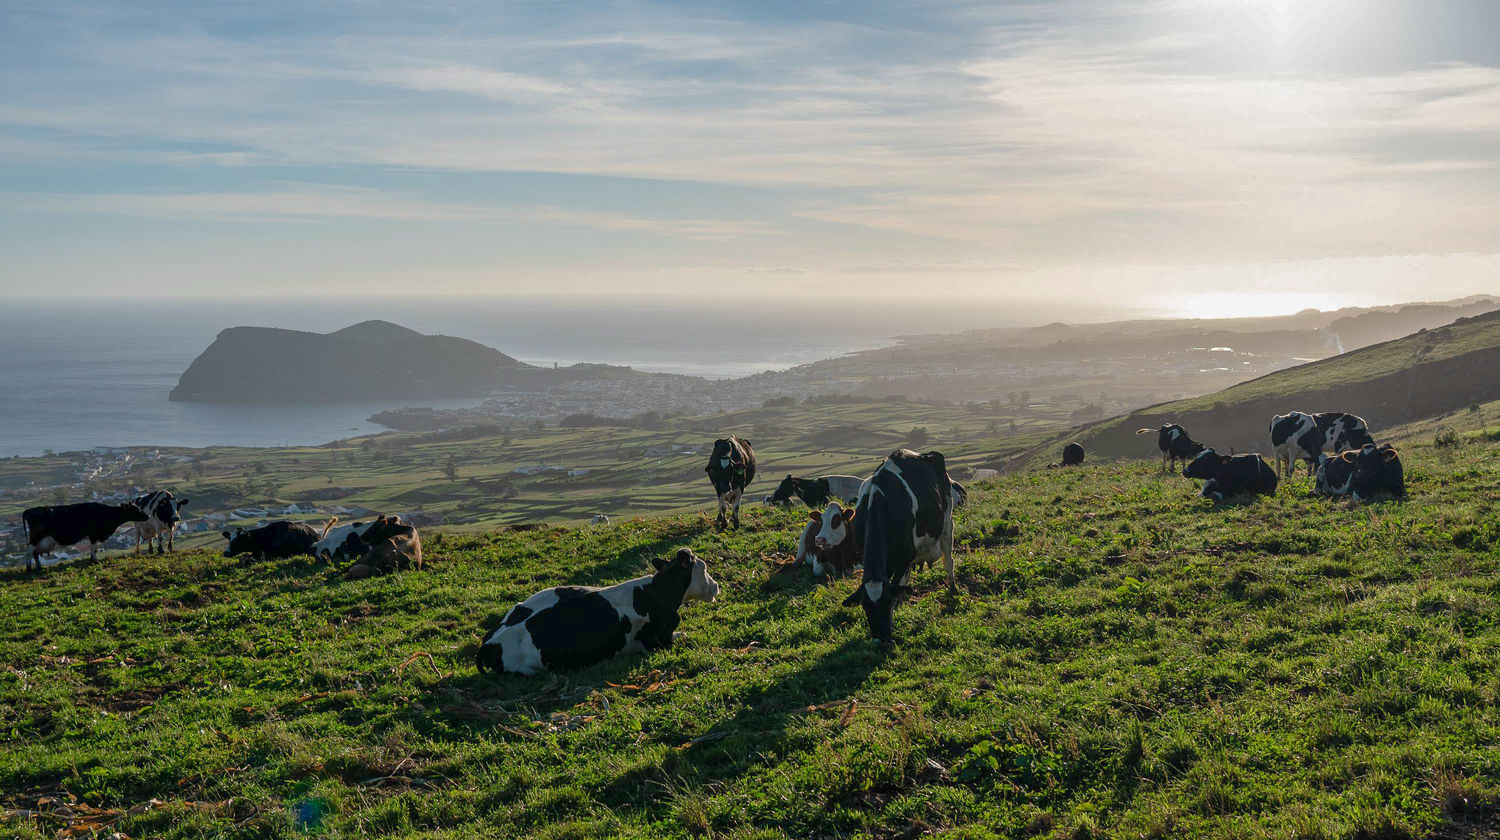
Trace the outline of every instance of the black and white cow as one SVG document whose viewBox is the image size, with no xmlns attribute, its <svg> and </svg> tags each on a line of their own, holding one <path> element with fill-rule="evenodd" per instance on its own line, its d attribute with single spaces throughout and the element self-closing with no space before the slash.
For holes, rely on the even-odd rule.
<svg viewBox="0 0 1500 840">
<path fill-rule="evenodd" d="M 1311 493 L 1315 495 L 1337 496 L 1348 495 L 1353 492 L 1353 481 L 1356 468 L 1356 451 L 1350 450 L 1333 457 L 1320 452 L 1317 458 L 1314 487 Z"/>
<path fill-rule="evenodd" d="M 953 482 L 948 477 L 944 455 L 938 452 L 919 454 L 905 449 L 893 452 L 862 486 L 852 519 L 825 517 L 816 538 L 831 548 L 852 539 L 854 552 L 863 566 L 862 585 L 844 602 L 844 606 L 863 605 L 870 636 L 883 644 L 893 642 L 892 612 L 895 599 L 910 586 L 910 576 L 914 566 L 929 565 L 941 556 L 945 560 L 949 591 L 956 592 L 953 555 Z"/>
<path fill-rule="evenodd" d="M 355 560 L 363 556 L 369 550 L 369 544 L 363 537 L 376 524 L 374 520 L 367 522 L 356 522 L 338 525 L 336 516 L 330 526 L 326 527 L 311 552 L 315 557 L 326 560 L 341 561 Z"/>
<path fill-rule="evenodd" d="M 1364 447 L 1374 445 L 1375 441 L 1369 432 L 1368 425 L 1364 419 L 1346 412 L 1322 412 L 1311 415 L 1323 437 L 1324 447 L 1329 451 L 1337 453 L 1352 449 L 1360 449 Z"/>
<path fill-rule="evenodd" d="M 224 531 L 221 535 L 229 542 L 223 554 L 229 556 L 249 554 L 261 560 L 276 558 L 287 558 L 302 555 L 313 556 L 314 548 L 320 538 L 319 532 L 307 524 L 288 520 L 278 520 L 261 527 L 252 529 L 237 528 L 234 532 Z M 330 520 L 324 529 L 325 534 L 335 520 Z"/>
<path fill-rule="evenodd" d="M 22 517 L 32 554 L 28 561 L 28 570 L 42 571 L 41 555 L 59 548 L 66 548 L 85 541 L 89 542 L 90 560 L 97 560 L 97 548 L 127 522 L 145 522 L 149 516 L 132 502 L 116 506 L 94 502 L 36 507 L 23 510 Z"/>
<path fill-rule="evenodd" d="M 1307 464 L 1309 474 L 1313 472 L 1324 450 L 1324 438 L 1313 415 L 1298 411 L 1293 411 L 1273 417 L 1269 430 L 1277 474 L 1292 477 L 1297 461 Z"/>
<path fill-rule="evenodd" d="M 689 600 L 713 601 L 721 591 L 718 583 L 709 575 L 705 561 L 683 547 L 672 560 L 653 559 L 655 573 L 606 588 L 565 586 L 546 589 L 511 607 L 499 626 L 487 635 L 475 656 L 478 672 L 534 674 L 543 669 L 555 671 L 586 667 L 624 653 L 636 653 L 670 647 L 680 619 L 678 610 Z"/>
<path fill-rule="evenodd" d="M 1250 493 L 1269 495 L 1275 495 L 1278 483 L 1277 472 L 1256 453 L 1237 455 L 1220 455 L 1211 448 L 1207 448 L 1196 457 L 1182 470 L 1183 477 L 1200 479 L 1204 481 L 1200 496 L 1222 502 L 1226 497 Z"/>
<path fill-rule="evenodd" d="M 1404 470 L 1397 451 L 1389 443 L 1377 447 L 1373 443 L 1362 446 L 1355 457 L 1356 467 L 1351 490 L 1354 500 L 1359 501 L 1381 494 L 1388 494 L 1397 498 L 1405 496 Z"/>
<path fill-rule="evenodd" d="M 814 576 L 821 577 L 830 570 L 839 575 L 846 573 L 860 562 L 861 558 L 856 550 L 857 540 L 847 538 L 848 523 L 857 515 L 854 507 L 845 508 L 839 502 L 830 502 L 823 511 L 810 511 L 809 522 L 799 540 L 796 560 L 800 563 L 805 560 L 811 564 Z"/>
<path fill-rule="evenodd" d="M 1349 450 L 1355 450 L 1374 443 L 1365 420 L 1355 415 L 1343 412 L 1324 412 L 1313 414 L 1294 411 L 1273 417 L 1269 430 L 1278 472 L 1290 477 L 1294 472 L 1296 459 L 1306 464 L 1309 474 L 1313 473 L 1319 461 L 1319 455 L 1326 450 L 1336 454 Z"/>
<path fill-rule="evenodd" d="M 188 498 L 176 499 L 171 491 L 155 491 L 136 498 L 133 503 L 149 516 L 145 522 L 133 523 L 136 540 L 135 552 L 139 553 L 141 545 L 144 541 L 149 551 L 151 540 L 156 539 L 155 553 L 159 554 L 163 553 L 163 540 L 165 540 L 165 552 L 171 552 L 174 547 L 174 534 L 176 525 L 181 521 L 180 512 L 189 502 Z"/>
<path fill-rule="evenodd" d="M 1163 424 L 1158 431 L 1158 446 L 1163 458 L 1162 472 L 1167 472 L 1169 460 L 1174 469 L 1178 460 L 1189 461 L 1207 448 L 1203 444 L 1193 440 L 1180 424 Z M 1148 434 L 1154 430 L 1148 429 L 1138 429 L 1137 435 Z"/>
<path fill-rule="evenodd" d="M 717 526 L 727 527 L 726 508 L 733 506 L 733 523 L 736 528 L 740 526 L 739 512 L 746 488 L 753 482 L 756 469 L 755 455 L 749 441 L 734 436 L 716 440 L 708 464 L 705 469 L 716 492 L 718 501 Z"/>
<path fill-rule="evenodd" d="M 790 505 L 792 498 L 799 498 L 812 510 L 824 509 L 830 501 L 851 501 L 856 498 L 864 479 L 847 475 L 832 475 L 815 478 L 798 478 L 788 474 L 771 495 L 765 497 L 765 503 L 775 505 Z"/>
</svg>

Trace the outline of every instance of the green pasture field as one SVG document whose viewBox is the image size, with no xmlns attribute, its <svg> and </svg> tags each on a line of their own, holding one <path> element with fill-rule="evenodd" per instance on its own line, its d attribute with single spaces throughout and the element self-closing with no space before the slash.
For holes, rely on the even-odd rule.
<svg viewBox="0 0 1500 840">
<path fill-rule="evenodd" d="M 261 562 L 203 551 L 0 572 L 0 832 L 16 837 L 827 838 L 1494 838 L 1500 796 L 1500 434 L 1492 426 L 1437 447 L 1419 438 L 1404 445 L 1410 498 L 1358 504 L 1307 497 L 1308 479 L 1288 481 L 1276 496 L 1220 506 L 1195 498 L 1196 485 L 1145 461 L 1026 472 L 976 484 L 957 520 L 960 595 L 948 597 L 938 568 L 916 574 L 914 595 L 896 611 L 897 647 L 885 651 L 867 641 L 861 613 L 839 605 L 857 581 L 819 582 L 787 561 L 805 511 L 747 507 L 743 530 L 719 533 L 698 513 L 619 521 L 607 527 L 541 527 L 427 534 L 427 569 L 355 582 L 308 558 Z M 511 604 L 546 586 L 624 581 L 683 544 L 705 557 L 724 590 L 716 603 L 687 605 L 676 647 L 557 676 L 478 676 L 472 663 L 477 644 Z M 420 463 L 394 463 L 389 474 L 431 480 Z M 808 464 L 855 465 L 838 450 Z"/>
</svg>

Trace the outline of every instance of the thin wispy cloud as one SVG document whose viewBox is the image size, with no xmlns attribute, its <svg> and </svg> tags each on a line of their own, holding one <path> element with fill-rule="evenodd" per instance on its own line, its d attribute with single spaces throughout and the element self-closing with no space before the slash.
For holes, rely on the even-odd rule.
<svg viewBox="0 0 1500 840">
<path fill-rule="evenodd" d="M 101 213 L 161 221 L 372 223 L 450 224 L 594 230 L 608 235 L 584 246 L 601 269 L 647 270 L 692 262 L 723 267 L 769 264 L 831 274 L 853 265 L 929 265 L 936 283 L 950 265 L 1056 267 L 1059 278 L 1109 264 L 1197 265 L 1491 252 L 1500 248 L 1500 48 L 1481 35 L 1500 15 L 1482 3 L 1456 1 L 1416 19 L 1402 0 L 1292 4 L 1255 0 L 1040 0 L 1013 4 L 775 8 L 640 3 L 365 7 L 334 2 L 292 7 L 22 3 L 3 11 L 0 66 L 14 83 L 0 94 L 0 167 L 11 176 L 0 207 L 55 215 Z M 470 252 L 463 259 L 507 263 L 513 254 Z M 1450 280 L 1455 291 L 1492 279 Z"/>
</svg>

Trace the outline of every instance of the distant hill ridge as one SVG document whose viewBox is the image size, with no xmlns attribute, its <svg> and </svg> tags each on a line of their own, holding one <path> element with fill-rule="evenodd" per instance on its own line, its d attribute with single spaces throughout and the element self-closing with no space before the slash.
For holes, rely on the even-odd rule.
<svg viewBox="0 0 1500 840">
<path fill-rule="evenodd" d="M 1500 310 L 1471 317 L 1357 350 L 1262 376 L 1209 395 L 1159 404 L 1076 429 L 1010 462 L 1013 468 L 1033 466 L 1051 456 L 1064 440 L 1078 440 L 1092 456 L 1107 458 L 1137 457 L 1154 453 L 1155 436 L 1135 436 L 1135 430 L 1173 422 L 1183 424 L 1194 438 L 1220 450 L 1257 451 L 1270 458 L 1268 430 L 1271 417 L 1291 410 L 1352 412 L 1366 418 L 1378 440 L 1384 429 L 1500 397 Z"/>
<path fill-rule="evenodd" d="M 530 366 L 493 348 L 465 339 L 439 335 L 426 335 L 390 322 L 372 319 L 326 334 L 267 327 L 231 327 L 220 332 L 214 342 L 190 364 L 169 396 L 174 401 L 248 402 L 252 403 L 387 400 L 393 396 L 421 398 L 477 396 L 521 381 L 558 378 L 561 373 Z"/>
</svg>

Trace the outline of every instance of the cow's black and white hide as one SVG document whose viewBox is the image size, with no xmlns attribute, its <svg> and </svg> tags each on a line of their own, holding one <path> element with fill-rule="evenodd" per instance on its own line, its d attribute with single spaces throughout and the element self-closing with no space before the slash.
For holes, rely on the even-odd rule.
<svg viewBox="0 0 1500 840">
<path fill-rule="evenodd" d="M 1311 493 L 1315 495 L 1335 496 L 1348 495 L 1353 492 L 1353 480 L 1356 469 L 1355 452 L 1351 450 L 1332 457 L 1324 453 L 1319 453 L 1315 475 L 1314 487 Z"/>
<path fill-rule="evenodd" d="M 135 534 L 135 552 L 139 553 L 143 541 L 150 550 L 152 540 L 156 540 L 155 553 L 160 554 L 164 552 L 163 541 L 165 541 L 165 552 L 173 551 L 175 527 L 181 521 L 180 512 L 189 502 L 188 498 L 176 499 L 171 491 L 155 491 L 136 498 L 133 503 L 149 516 L 145 522 L 132 523 Z"/>
<path fill-rule="evenodd" d="M 1374 445 L 1375 441 L 1369 432 L 1368 425 L 1364 419 L 1353 414 L 1342 412 L 1319 412 L 1312 416 L 1323 438 L 1323 446 L 1327 451 L 1338 453 L 1351 449 L 1355 450 Z"/>
<path fill-rule="evenodd" d="M 841 539 L 826 519 L 818 534 L 829 546 L 854 539 L 854 552 L 863 567 L 861 586 L 844 602 L 844 606 L 862 605 L 871 637 L 883 643 L 893 642 L 892 613 L 895 599 L 910 586 L 910 576 L 914 566 L 931 564 L 940 556 L 945 560 L 950 594 L 956 592 L 952 547 L 953 537 L 953 484 L 947 474 L 944 456 L 938 452 L 919 454 L 906 450 L 894 451 L 862 486 L 851 525 L 845 525 Z"/>
<path fill-rule="evenodd" d="M 820 577 L 829 572 L 840 575 L 845 574 L 861 561 L 856 549 L 856 540 L 848 539 L 849 522 L 856 516 L 856 509 L 852 507 L 845 508 L 837 502 L 832 502 L 822 511 L 810 511 L 809 522 L 799 540 L 797 558 L 799 563 L 805 560 L 811 564 L 814 576 Z"/>
<path fill-rule="evenodd" d="M 1083 447 L 1076 442 L 1071 442 L 1063 448 L 1062 455 L 1061 466 L 1065 467 L 1070 466 L 1075 466 L 1083 463 L 1085 458 L 1085 452 Z"/>
<path fill-rule="evenodd" d="M 356 563 L 346 570 L 346 576 L 352 579 L 388 574 L 407 568 L 421 569 L 423 561 L 421 541 L 416 527 L 394 515 L 388 516 L 380 515 L 357 538 L 367 549 Z"/>
<path fill-rule="evenodd" d="M 753 481 L 756 469 L 755 455 L 749 441 L 734 436 L 716 440 L 708 464 L 705 469 L 716 492 L 718 503 L 717 526 L 727 527 L 726 510 L 733 506 L 733 524 L 737 529 L 740 524 L 739 511 L 746 489 Z"/>
<path fill-rule="evenodd" d="M 1377 495 L 1386 494 L 1399 498 L 1405 496 L 1404 471 L 1398 452 L 1388 444 L 1381 445 L 1367 444 L 1359 450 L 1355 456 L 1356 467 L 1351 490 L 1353 498 L 1357 501 L 1365 500 Z"/>
<path fill-rule="evenodd" d="M 595 514 L 592 518 L 590 524 L 597 526 L 610 524 L 610 520 L 607 514 Z"/>
<path fill-rule="evenodd" d="M 91 561 L 97 559 L 97 548 L 127 522 L 145 522 L 149 516 L 132 502 L 117 506 L 94 502 L 36 507 L 23 510 L 22 517 L 31 551 L 27 570 L 42 571 L 41 555 L 60 548 L 64 548 L 88 541 Z"/>
<path fill-rule="evenodd" d="M 1221 501 L 1228 497 L 1245 494 L 1274 495 L 1278 484 L 1278 477 L 1275 470 L 1256 453 L 1237 455 L 1221 455 L 1210 448 L 1204 450 L 1183 469 L 1182 476 L 1205 481 L 1199 496 Z"/>
<path fill-rule="evenodd" d="M 374 521 L 337 524 L 336 516 L 331 525 L 325 529 L 313 547 L 312 554 L 319 559 L 339 561 L 353 560 L 362 556 L 368 549 L 368 545 L 363 539 L 364 534 L 375 525 Z"/>
<path fill-rule="evenodd" d="M 1294 474 L 1297 462 L 1305 462 L 1310 475 L 1314 470 L 1324 450 L 1325 443 L 1324 438 L 1313 415 L 1298 411 L 1293 411 L 1273 417 L 1269 429 L 1277 473 L 1289 477 Z"/>
<path fill-rule="evenodd" d="M 1180 424 L 1163 424 L 1158 430 L 1158 446 L 1163 458 L 1162 471 L 1167 472 L 1169 461 L 1173 469 L 1179 460 L 1190 461 L 1206 448 L 1203 444 L 1193 440 Z M 1138 429 L 1137 435 L 1148 434 L 1154 430 L 1148 429 Z"/>
<path fill-rule="evenodd" d="M 222 536 L 229 541 L 223 555 L 228 556 L 248 554 L 262 560 L 277 558 L 287 558 L 302 555 L 314 556 L 314 547 L 320 539 L 319 532 L 307 524 L 288 520 L 279 520 L 254 529 L 237 528 L 233 531 L 223 531 Z M 333 523 L 331 519 L 325 527 L 325 533 Z"/>
<path fill-rule="evenodd" d="M 833 501 L 853 501 L 857 496 L 864 479 L 847 475 L 832 475 L 815 478 L 800 478 L 788 474 L 771 495 L 765 497 L 764 503 L 774 505 L 790 505 L 792 498 L 800 498 L 810 509 L 821 510 Z"/>
<path fill-rule="evenodd" d="M 721 591 L 719 585 L 709 574 L 705 562 L 685 547 L 671 560 L 653 559 L 655 573 L 606 588 L 564 586 L 545 589 L 509 609 L 501 623 L 483 640 L 475 659 L 479 671 L 533 674 L 543 669 L 555 671 L 586 667 L 623 653 L 636 653 L 670 647 L 680 619 L 679 608 L 690 600 L 713 601 Z"/>
</svg>

